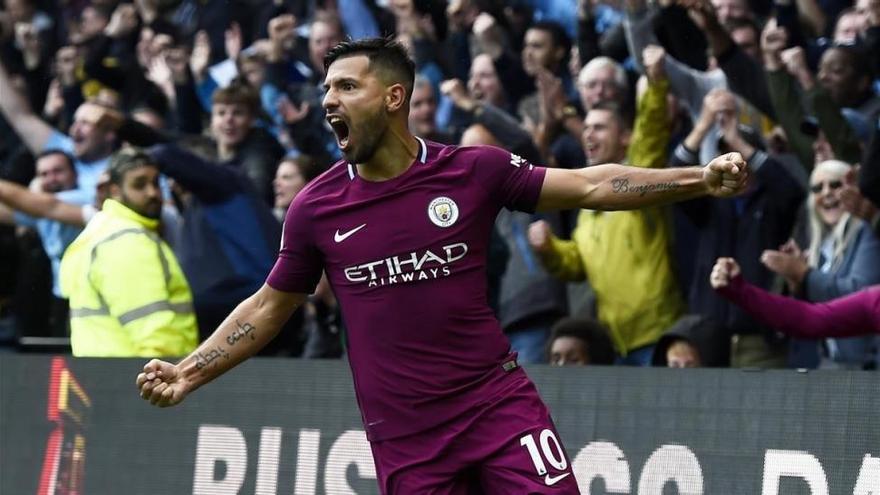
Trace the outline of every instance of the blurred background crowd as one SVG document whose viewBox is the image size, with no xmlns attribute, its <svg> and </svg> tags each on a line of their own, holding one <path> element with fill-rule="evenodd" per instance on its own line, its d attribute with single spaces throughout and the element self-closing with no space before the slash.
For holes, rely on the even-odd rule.
<svg viewBox="0 0 880 495">
<path fill-rule="evenodd" d="M 568 169 L 611 162 L 646 167 L 700 165 L 722 152 L 737 151 L 747 159 L 752 173 L 747 193 L 732 199 L 703 198 L 668 207 L 622 212 L 578 211 L 544 214 L 501 211 L 492 234 L 488 298 L 523 363 L 875 369 L 879 358 L 876 337 L 806 340 L 787 337 L 755 320 L 711 290 L 708 277 L 718 257 L 736 258 L 746 279 L 764 289 L 819 303 L 880 283 L 880 137 L 877 132 L 880 103 L 880 0 L 537 0 L 12 0 L 0 0 L 0 321 L 0 347 L 40 350 L 63 341 L 77 325 L 111 328 L 84 339 L 108 339 L 117 326 L 148 342 L 156 331 L 173 332 L 142 348 L 137 341 L 115 355 L 182 354 L 211 332 L 236 304 L 261 286 L 274 261 L 284 214 L 296 193 L 342 156 L 321 108 L 324 54 L 347 37 L 392 36 L 409 48 L 418 68 L 409 121 L 415 135 L 446 144 L 499 146 L 532 163 Z M 263 354 L 314 358 L 343 356 L 346 334 L 331 289 L 324 283 Z M 82 355 L 115 354 L 81 341 Z M 142 288 L 154 267 L 165 283 Z"/>
</svg>

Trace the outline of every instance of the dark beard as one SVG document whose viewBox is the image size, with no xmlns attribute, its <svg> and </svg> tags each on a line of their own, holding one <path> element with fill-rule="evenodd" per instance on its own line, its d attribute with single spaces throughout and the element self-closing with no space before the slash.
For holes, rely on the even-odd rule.
<svg viewBox="0 0 880 495">
<path fill-rule="evenodd" d="M 359 125 L 359 129 L 364 129 L 363 136 L 360 144 L 356 143 L 348 152 L 343 152 L 347 161 L 352 164 L 358 164 L 367 162 L 373 157 L 377 150 L 388 125 L 388 119 L 381 108 L 376 113 Z M 352 132 L 348 133 L 351 137 Z"/>
</svg>

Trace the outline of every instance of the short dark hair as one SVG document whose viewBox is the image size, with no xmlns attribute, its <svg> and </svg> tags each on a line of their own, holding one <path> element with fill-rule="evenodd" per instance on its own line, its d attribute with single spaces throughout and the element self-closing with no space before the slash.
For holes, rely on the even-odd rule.
<svg viewBox="0 0 880 495">
<path fill-rule="evenodd" d="M 571 49 L 572 43 L 565 29 L 560 23 L 549 20 L 542 20 L 534 23 L 527 28 L 530 29 L 540 30 L 550 34 L 555 47 L 563 47 L 565 54 L 564 60 L 568 58 Z"/>
<path fill-rule="evenodd" d="M 35 157 L 34 162 L 38 161 L 43 158 L 48 156 L 59 155 L 63 157 L 74 174 L 78 174 L 75 165 L 75 159 L 68 153 L 62 150 L 57 148 L 48 149 L 41 152 Z"/>
<path fill-rule="evenodd" d="M 212 104 L 240 104 L 245 106 L 254 118 L 259 118 L 261 111 L 261 102 L 259 92 L 245 81 L 241 78 L 235 78 L 229 85 L 214 92 L 212 99 Z"/>
<path fill-rule="evenodd" d="M 121 186 L 124 180 L 125 175 L 130 171 L 145 166 L 159 167 L 151 156 L 141 149 L 133 147 L 127 147 L 119 150 L 112 155 L 107 169 L 109 175 L 110 183 Z"/>
<path fill-rule="evenodd" d="M 612 365 L 616 356 L 610 340 L 607 329 L 597 320 L 589 318 L 566 317 L 557 321 L 551 328 L 551 335 L 546 344 L 546 355 L 550 358 L 550 350 L 554 341 L 562 337 L 571 337 L 583 341 L 586 345 L 591 365 Z"/>
<path fill-rule="evenodd" d="M 631 115 L 624 106 L 615 101 L 607 100 L 597 102 L 587 112 L 598 110 L 607 111 L 611 113 L 623 129 L 632 130 L 633 128 L 633 121 Z"/>
<path fill-rule="evenodd" d="M 324 57 L 324 69 L 326 73 L 332 63 L 339 59 L 359 55 L 364 55 L 368 57 L 371 71 L 377 71 L 388 75 L 391 79 L 404 85 L 407 91 L 407 101 L 410 99 L 414 85 L 415 71 L 415 64 L 403 46 L 392 38 L 363 38 L 365 39 L 343 41 L 331 49 Z"/>
</svg>

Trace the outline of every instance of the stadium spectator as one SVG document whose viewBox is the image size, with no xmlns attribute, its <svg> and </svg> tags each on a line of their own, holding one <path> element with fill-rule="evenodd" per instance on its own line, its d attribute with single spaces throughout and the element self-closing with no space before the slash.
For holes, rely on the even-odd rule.
<svg viewBox="0 0 880 495">
<path fill-rule="evenodd" d="M 438 129 L 436 120 L 437 106 L 437 100 L 434 87 L 430 81 L 423 77 L 417 76 L 415 80 L 411 102 L 410 123 L 410 128 L 413 133 L 428 140 L 447 144 L 451 144 L 453 141 L 453 137 Z"/>
<path fill-rule="evenodd" d="M 554 324 L 546 347 L 547 361 L 554 366 L 570 366 L 609 365 L 613 364 L 615 357 L 614 350 L 608 337 L 608 330 L 594 319 L 578 318 L 563 318 Z"/>
<path fill-rule="evenodd" d="M 66 251 L 60 267 L 61 291 L 70 300 L 71 346 L 74 356 L 112 357 L 153 356 L 157 355 L 176 356 L 191 352 L 197 344 L 197 329 L 189 285 L 171 249 L 157 234 L 162 205 L 158 168 L 147 154 L 133 149 L 124 149 L 113 155 L 109 168 L 111 198 L 106 200 L 101 211 Z"/>
<path fill-rule="evenodd" d="M 810 181 L 810 192 L 807 198 L 807 218 L 809 225 L 808 248 L 804 251 L 792 240 L 779 248 L 764 250 L 760 261 L 770 270 L 783 278 L 787 283 L 791 293 L 813 302 L 827 301 L 859 290 L 867 286 L 880 283 L 880 242 L 868 224 L 846 212 L 840 196 L 850 165 L 840 161 L 833 160 L 819 163 L 813 171 Z M 859 369 L 869 364 L 873 367 L 876 363 L 877 341 L 874 337 L 849 339 L 832 339 L 825 342 L 821 367 L 839 366 Z M 815 367 L 819 362 L 820 348 L 815 341 L 802 342 L 794 341 L 792 358 L 794 367 Z"/>
<path fill-rule="evenodd" d="M 550 273 L 565 280 L 587 280 L 597 295 L 598 320 L 609 328 L 611 339 L 618 354 L 618 364 L 650 365 L 654 345 L 666 329 L 684 313 L 684 305 L 672 270 L 670 236 L 667 214 L 662 208 L 646 208 L 634 211 L 581 211 L 571 240 L 562 240 L 553 236 L 546 222 L 536 222 L 529 229 L 529 240 Z M 616 105 L 609 103 L 596 104 L 586 115 L 583 142 L 591 166 L 618 161 L 623 161 L 645 167 L 660 167 L 664 165 L 669 136 L 666 103 L 668 83 L 662 69 L 662 53 L 656 53 L 651 65 L 651 80 L 647 90 L 641 98 L 633 131 Z"/>
<path fill-rule="evenodd" d="M 789 238 L 793 229 L 797 211 L 805 196 L 804 190 L 780 162 L 760 149 L 761 144 L 755 131 L 739 124 L 737 100 L 727 91 L 715 89 L 705 97 L 700 117 L 689 134 L 674 152 L 671 165 L 686 165 L 697 158 L 699 145 L 704 142 L 712 127 L 717 126 L 723 134 L 715 139 L 717 148 L 735 150 L 744 154 L 750 165 L 750 185 L 743 197 L 705 201 L 701 199 L 682 203 L 676 207 L 696 230 L 691 246 L 685 242 L 676 247 L 688 251 L 693 269 L 690 285 L 687 289 L 689 311 L 710 318 L 727 329 L 732 340 L 731 366 L 738 366 L 784 367 L 786 363 L 786 346 L 771 329 L 762 326 L 706 288 L 706 281 L 718 256 L 729 254 L 743 260 L 750 260 L 743 268 L 748 277 L 764 288 L 770 288 L 773 283 L 773 274 L 757 261 L 764 250 L 777 248 Z"/>
<path fill-rule="evenodd" d="M 8 188 L 9 182 L 0 180 L 0 223 L 14 224 L 32 228 L 39 234 L 43 249 L 51 262 L 52 294 L 48 310 L 40 313 L 47 319 L 41 322 L 43 326 L 47 326 L 50 335 L 58 337 L 66 337 L 68 325 L 68 302 L 62 298 L 58 278 L 58 272 L 62 256 L 65 250 L 79 233 L 81 229 L 77 226 L 66 225 L 54 220 L 33 217 L 19 211 L 15 202 L 9 201 L 5 192 Z M 51 194 L 76 188 L 76 172 L 72 156 L 57 150 L 48 150 L 36 158 L 36 180 L 34 184 L 40 192 Z"/>
<path fill-rule="evenodd" d="M 665 332 L 656 345 L 652 361 L 652 365 L 677 368 L 717 367 L 729 365 L 729 346 L 725 339 L 726 334 L 723 328 L 714 323 L 711 319 L 697 315 L 685 315 L 678 320 Z"/>
<path fill-rule="evenodd" d="M 281 222 L 295 196 L 312 180 L 325 171 L 324 166 L 320 164 L 312 157 L 305 155 L 301 155 L 294 157 L 287 157 L 279 163 L 273 183 L 274 193 L 274 207 L 273 212 L 276 218 Z"/>
<path fill-rule="evenodd" d="M 117 146 L 116 130 L 119 126 L 121 117 L 114 111 L 92 103 L 84 103 L 76 111 L 68 136 L 51 127 L 35 113 L 14 87 L 4 66 L 0 62 L 0 110 L 31 153 L 38 155 L 44 151 L 57 149 L 74 156 L 77 175 L 77 188 L 59 194 L 68 200 L 88 204 L 93 202 L 95 189 L 100 175 L 106 168 L 111 153 Z"/>
</svg>

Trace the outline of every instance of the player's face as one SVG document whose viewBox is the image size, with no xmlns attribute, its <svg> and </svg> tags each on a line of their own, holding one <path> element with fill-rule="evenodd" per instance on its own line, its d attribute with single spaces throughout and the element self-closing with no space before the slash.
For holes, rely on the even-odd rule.
<svg viewBox="0 0 880 495">
<path fill-rule="evenodd" d="M 290 204 L 296 195 L 305 185 L 305 181 L 299 169 L 298 165 L 291 161 L 283 161 L 279 166 L 277 170 L 273 185 L 275 196 L 275 207 L 280 208 L 287 208 Z"/>
<path fill-rule="evenodd" d="M 589 111 L 585 120 L 585 125 L 582 137 L 582 143 L 590 165 L 596 165 L 605 163 L 618 162 L 625 158 L 626 148 L 628 144 L 629 132 L 622 127 L 611 110 L 595 109 Z"/>
<path fill-rule="evenodd" d="M 349 163 L 357 164 L 367 162 L 374 155 L 389 124 L 389 116 L 385 106 L 385 100 L 388 88 L 375 73 L 370 71 L 369 60 L 364 54 L 338 59 L 330 65 L 325 81 L 326 94 L 323 101 L 323 106 L 326 112 L 326 118 L 336 136 L 338 146 Z"/>
<path fill-rule="evenodd" d="M 123 178 L 121 187 L 112 187 L 114 198 L 141 215 L 150 218 L 156 219 L 160 217 L 162 205 L 161 198 L 161 192 L 159 184 L 159 170 L 153 166 L 141 166 L 127 172 Z"/>
<path fill-rule="evenodd" d="M 569 336 L 563 336 L 555 339 L 552 344 L 550 350 L 550 364 L 556 366 L 581 366 L 589 364 L 589 357 L 586 344 L 583 340 Z"/>
</svg>

